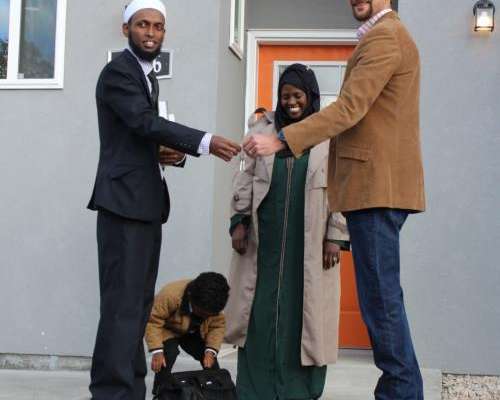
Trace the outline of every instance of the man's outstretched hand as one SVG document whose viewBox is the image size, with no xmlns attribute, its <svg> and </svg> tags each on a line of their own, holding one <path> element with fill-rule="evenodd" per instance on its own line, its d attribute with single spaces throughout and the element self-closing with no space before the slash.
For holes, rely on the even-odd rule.
<svg viewBox="0 0 500 400">
<path fill-rule="evenodd" d="M 214 135 L 211 140 L 210 145 L 210 154 L 211 154 L 227 162 L 231 161 L 233 157 L 237 156 L 241 150 L 241 146 L 234 142 L 223 137 Z"/>
<path fill-rule="evenodd" d="M 285 144 L 274 135 L 253 134 L 247 137 L 243 143 L 243 148 L 246 153 L 249 157 L 255 158 L 259 156 L 269 156 L 278 152 L 286 148 Z"/>
</svg>

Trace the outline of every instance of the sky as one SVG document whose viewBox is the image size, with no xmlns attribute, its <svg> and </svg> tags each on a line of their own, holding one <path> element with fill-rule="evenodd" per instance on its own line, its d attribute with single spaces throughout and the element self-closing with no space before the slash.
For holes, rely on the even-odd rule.
<svg viewBox="0 0 500 400">
<path fill-rule="evenodd" d="M 9 4 L 10 0 L 0 0 L 0 39 L 1 39 L 5 41 L 8 39 L 8 30 L 9 8 Z"/>
</svg>

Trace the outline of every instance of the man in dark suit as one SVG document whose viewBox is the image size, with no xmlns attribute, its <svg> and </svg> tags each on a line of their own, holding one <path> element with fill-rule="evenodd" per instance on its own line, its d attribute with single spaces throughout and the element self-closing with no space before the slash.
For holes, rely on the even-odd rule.
<svg viewBox="0 0 500 400">
<path fill-rule="evenodd" d="M 240 152 L 240 146 L 224 138 L 168 121 L 158 116 L 158 83 L 153 71 L 153 61 L 160 52 L 165 32 L 165 8 L 160 0 L 133 0 L 124 13 L 123 33 L 129 40 L 129 48 L 104 68 L 97 84 L 96 96 L 100 137 L 100 156 L 94 190 L 88 208 L 98 211 L 97 233 L 100 293 L 101 297 L 100 318 L 92 363 L 90 391 L 94 400 L 144 400 L 146 391 L 144 379 L 147 371 L 143 346 L 143 336 L 153 301 L 161 242 L 161 225 L 166 222 L 169 212 L 169 198 L 167 188 L 159 167 L 161 145 L 172 149 L 163 158 L 179 162 L 179 152 L 195 156 L 210 153 L 228 162 Z"/>
</svg>

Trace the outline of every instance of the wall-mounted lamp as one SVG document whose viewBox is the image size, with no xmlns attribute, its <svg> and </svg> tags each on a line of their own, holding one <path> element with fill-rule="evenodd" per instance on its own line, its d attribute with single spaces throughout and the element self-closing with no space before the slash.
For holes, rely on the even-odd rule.
<svg viewBox="0 0 500 400">
<path fill-rule="evenodd" d="M 494 28 L 495 5 L 489 0 L 478 0 L 474 6 L 473 10 L 475 18 L 475 31 L 484 31 L 493 32 Z"/>
</svg>

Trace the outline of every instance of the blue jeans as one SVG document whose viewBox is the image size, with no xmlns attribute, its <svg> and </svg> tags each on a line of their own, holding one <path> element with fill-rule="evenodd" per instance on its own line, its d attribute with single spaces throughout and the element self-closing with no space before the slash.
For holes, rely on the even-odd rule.
<svg viewBox="0 0 500 400">
<path fill-rule="evenodd" d="M 423 385 L 419 367 L 414 350 L 404 305 L 403 292 L 400 283 L 400 258 L 399 237 L 400 231 L 408 215 L 408 211 L 393 209 L 369 209 L 346 213 L 346 217 L 351 239 L 359 300 L 362 316 L 368 330 L 373 349 L 375 365 L 383 372 L 375 389 L 375 399 L 380 400 L 423 400 Z"/>
</svg>

